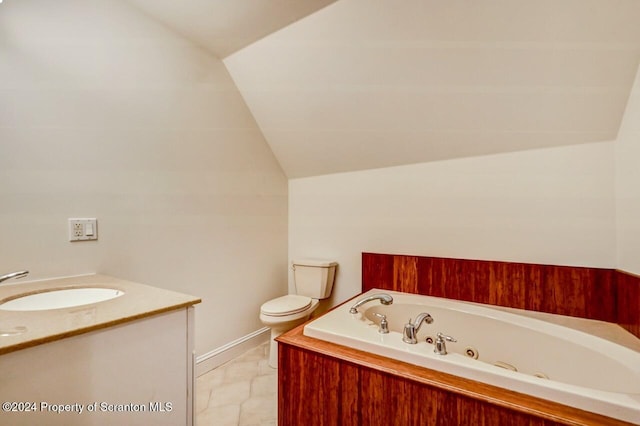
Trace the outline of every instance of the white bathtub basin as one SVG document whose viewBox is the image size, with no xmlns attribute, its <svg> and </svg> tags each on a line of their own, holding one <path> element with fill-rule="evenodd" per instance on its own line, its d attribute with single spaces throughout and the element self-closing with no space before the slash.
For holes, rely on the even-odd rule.
<svg viewBox="0 0 640 426">
<path fill-rule="evenodd" d="M 350 302 L 307 324 L 304 329 L 305 335 L 451 374 L 509 389 L 623 420 L 640 424 L 640 353 L 604 339 L 570 328 L 505 311 L 491 306 L 382 290 L 371 290 L 361 297 L 377 293 L 387 293 L 394 297 L 393 305 L 384 306 L 375 301 L 362 306 L 357 314 L 349 314 Z M 418 344 L 413 345 L 402 342 L 402 330 L 409 317 L 413 319 L 421 312 L 430 313 L 434 320 L 432 324 L 423 324 L 418 335 Z M 447 342 L 448 355 L 438 355 L 433 352 L 433 345 L 425 342 L 426 337 L 435 337 L 437 332 L 453 336 L 458 342 Z M 389 325 L 390 334 L 378 334 L 379 319 L 374 313 L 386 315 Z M 478 355 L 478 359 L 471 358 L 465 353 L 471 347 Z M 514 366 L 518 371 L 506 370 L 494 364 Z"/>
<path fill-rule="evenodd" d="M 112 299 L 124 295 L 123 291 L 115 289 L 94 287 L 87 287 L 86 288 L 54 289 L 49 291 L 30 294 L 12 299 L 0 304 L 0 310 L 15 311 L 33 311 L 57 309 L 72 307 L 96 303 Z"/>
</svg>

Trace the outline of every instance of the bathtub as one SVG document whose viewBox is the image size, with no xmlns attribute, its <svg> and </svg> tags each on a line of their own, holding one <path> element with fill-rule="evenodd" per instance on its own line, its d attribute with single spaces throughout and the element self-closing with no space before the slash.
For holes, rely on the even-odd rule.
<svg viewBox="0 0 640 426">
<path fill-rule="evenodd" d="M 640 424 L 640 352 L 582 331 L 556 324 L 566 317 L 556 315 L 535 313 L 454 300 L 374 289 L 314 320 L 305 325 L 303 335 L 315 338 L 519 392 L 622 420 Z M 435 320 L 430 324 L 424 323 L 418 332 L 418 344 L 409 344 L 402 341 L 404 324 L 422 312 L 428 312 Z M 349 309 L 358 299 L 377 293 L 387 293 L 394 298 L 393 304 L 386 306 L 374 301 L 361 306 L 356 314 L 349 313 Z M 639 343 L 632 335 L 622 332 L 619 326 L 598 321 L 571 319 L 603 331 L 610 327 L 635 344 Z M 446 342 L 447 355 L 435 355 L 433 341 L 438 331 L 451 336 L 458 342 Z M 389 325 L 389 334 L 379 333 L 380 316 L 374 314 L 385 314 Z"/>
</svg>

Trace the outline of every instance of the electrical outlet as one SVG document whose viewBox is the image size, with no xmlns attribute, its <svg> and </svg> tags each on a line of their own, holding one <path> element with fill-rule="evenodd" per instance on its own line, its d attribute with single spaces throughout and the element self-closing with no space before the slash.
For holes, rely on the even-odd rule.
<svg viewBox="0 0 640 426">
<path fill-rule="evenodd" d="M 84 241 L 97 240 L 97 219 L 93 218 L 68 218 L 69 230 L 69 241 Z"/>
<path fill-rule="evenodd" d="M 80 238 L 84 235 L 84 227 L 82 223 L 74 222 L 72 231 L 73 233 L 73 237 Z"/>
</svg>

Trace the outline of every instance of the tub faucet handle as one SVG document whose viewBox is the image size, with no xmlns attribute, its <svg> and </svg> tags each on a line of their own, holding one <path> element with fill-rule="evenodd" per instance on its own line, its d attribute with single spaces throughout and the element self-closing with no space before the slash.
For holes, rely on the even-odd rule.
<svg viewBox="0 0 640 426">
<path fill-rule="evenodd" d="M 388 326 L 388 322 L 385 315 L 378 313 L 374 313 L 374 315 L 380 318 L 382 318 L 381 319 L 378 332 L 381 334 L 388 334 L 389 332 Z"/>
<path fill-rule="evenodd" d="M 447 353 L 446 345 L 446 341 L 453 342 L 457 342 L 457 340 L 451 336 L 438 332 L 437 335 L 434 348 L 434 353 L 441 355 L 446 355 Z"/>
<path fill-rule="evenodd" d="M 443 333 L 439 332 L 438 332 L 436 336 L 437 336 L 437 339 L 443 339 L 450 342 L 457 342 L 457 340 L 456 339 L 449 335 L 444 335 Z"/>
</svg>

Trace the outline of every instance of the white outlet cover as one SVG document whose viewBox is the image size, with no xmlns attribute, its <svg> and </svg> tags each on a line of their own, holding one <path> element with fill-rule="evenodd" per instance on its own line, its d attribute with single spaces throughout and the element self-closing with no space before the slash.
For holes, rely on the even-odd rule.
<svg viewBox="0 0 640 426">
<path fill-rule="evenodd" d="M 69 237 L 69 241 L 86 241 L 97 240 L 98 231 L 97 228 L 97 218 L 69 218 L 68 221 Z M 87 234 L 87 227 L 90 231 L 88 236 Z"/>
</svg>

